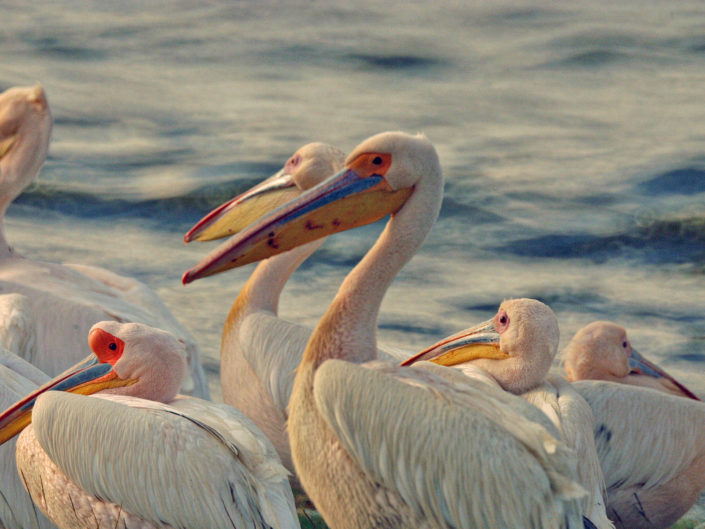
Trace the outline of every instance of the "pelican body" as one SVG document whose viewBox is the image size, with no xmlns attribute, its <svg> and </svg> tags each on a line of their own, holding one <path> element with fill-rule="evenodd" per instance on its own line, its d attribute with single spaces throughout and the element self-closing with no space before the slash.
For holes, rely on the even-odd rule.
<svg viewBox="0 0 705 529">
<path fill-rule="evenodd" d="M 705 487 L 705 431 L 701 426 L 705 418 L 705 408 L 693 392 L 661 368 L 647 359 L 633 348 L 624 328 L 611 322 L 596 321 L 579 330 L 564 350 L 565 371 L 575 387 L 591 406 L 596 421 L 594 434 L 607 488 L 607 513 L 618 528 L 644 527 L 648 529 L 667 529 L 691 508 Z"/>
<path fill-rule="evenodd" d="M 384 132 L 363 142 L 348 156 L 343 170 L 256 222 L 218 248 L 184 275 L 184 283 L 268 257 L 324 236 L 378 220 L 386 214 L 393 214 L 375 245 L 345 279 L 333 301 L 313 332 L 297 369 L 289 409 L 288 427 L 294 465 L 304 488 L 331 528 L 415 527 L 542 528 L 582 527 L 582 511 L 576 500 L 586 492 L 577 484 L 574 454 L 558 441 L 550 424 L 541 427 L 538 409 L 512 395 L 454 374 L 439 366 L 427 369 L 401 367 L 373 361 L 377 354 L 375 335 L 377 316 L 384 293 L 401 267 L 413 256 L 435 221 L 441 204 L 443 179 L 436 151 L 426 137 Z"/>
<path fill-rule="evenodd" d="M 619 529 L 639 528 L 650 529 L 666 529 L 684 515 L 694 504 L 705 487 L 705 406 L 698 401 L 656 391 L 649 388 L 602 381 L 582 380 L 572 384 L 590 405 L 595 419 L 595 441 L 607 489 L 607 514 Z"/>
<path fill-rule="evenodd" d="M 136 323 L 105 321 L 92 326 L 88 342 L 94 354 L 9 407 L 0 417 L 0 442 L 21 432 L 17 444 L 17 466 L 37 507 L 61 529 L 132 527 L 146 528 L 207 527 L 295 528 L 299 527 L 287 473 L 268 440 L 244 415 L 229 406 L 176 395 L 187 369 L 184 345 L 167 332 Z"/>
<path fill-rule="evenodd" d="M 93 266 L 73 264 L 58 264 L 31 260 L 21 256 L 7 243 L 2 222 L 8 206 L 35 178 L 47 155 L 53 120 L 45 93 L 40 85 L 32 87 L 8 89 L 0 94 L 0 289 L 6 293 L 18 293 L 27 297 L 36 323 L 36 347 L 20 355 L 50 376 L 54 376 L 78 361 L 90 352 L 85 345 L 85 337 L 93 324 L 101 320 L 138 321 L 169 330 L 187 344 L 189 371 L 184 383 L 183 392 L 207 398 L 208 390 L 205 375 L 201 365 L 199 348 L 190 333 L 179 324 L 155 292 L 139 281 Z"/>
</svg>

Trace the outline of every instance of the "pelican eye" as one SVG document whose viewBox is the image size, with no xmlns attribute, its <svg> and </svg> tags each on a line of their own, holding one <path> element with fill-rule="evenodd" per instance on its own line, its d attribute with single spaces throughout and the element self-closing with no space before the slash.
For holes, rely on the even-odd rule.
<svg viewBox="0 0 705 529">
<path fill-rule="evenodd" d="M 117 344 L 115 342 L 111 342 L 108 346 L 109 349 L 113 351 L 117 350 Z"/>
<path fill-rule="evenodd" d="M 382 165 L 383 161 L 381 157 L 380 156 L 376 156 L 372 161 L 373 164 L 378 166 L 381 165 Z"/>
<path fill-rule="evenodd" d="M 627 348 L 628 344 L 627 341 L 623 341 L 622 343 L 622 347 L 625 348 Z"/>
<path fill-rule="evenodd" d="M 499 320 L 500 323 L 502 324 L 506 324 L 508 320 L 508 319 L 506 315 L 502 315 Z"/>
</svg>

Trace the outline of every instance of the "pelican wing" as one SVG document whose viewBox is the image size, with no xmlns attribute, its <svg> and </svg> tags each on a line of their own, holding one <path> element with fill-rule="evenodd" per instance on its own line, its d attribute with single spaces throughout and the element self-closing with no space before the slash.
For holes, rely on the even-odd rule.
<svg viewBox="0 0 705 529">
<path fill-rule="evenodd" d="M 0 405 L 5 409 L 24 396 L 33 391 L 40 385 L 49 380 L 49 378 L 39 370 L 21 358 L 0 346 L 0 390 L 3 394 L 0 398 Z"/>
<path fill-rule="evenodd" d="M 705 434 L 705 406 L 700 402 L 640 387 L 601 381 L 574 381 L 574 386 L 590 405 L 595 419 L 594 433 L 597 450 L 604 473 L 607 491 L 639 485 L 650 488 L 667 482 L 690 466 L 694 459 L 702 455 L 701 441 Z"/>
<path fill-rule="evenodd" d="M 582 504 L 590 520 L 597 522 L 600 527 L 611 527 L 612 525 L 606 517 L 605 506 L 606 489 L 602 470 L 597 453 L 593 431 L 594 419 L 590 406 L 569 382 L 557 375 L 549 375 L 541 385 L 528 392 L 521 394 L 523 398 L 540 409 L 547 415 L 560 431 L 561 437 L 568 446 L 575 450 L 578 457 L 578 472 L 579 482 L 589 492 Z"/>
<path fill-rule="evenodd" d="M 311 328 L 281 319 L 271 312 L 259 311 L 246 316 L 238 332 L 237 338 L 240 342 L 240 350 L 271 398 L 276 407 L 280 410 L 284 417 L 288 416 L 287 407 L 292 391 L 296 370 L 301 361 L 304 350 L 312 333 Z M 407 358 L 409 354 L 400 350 L 386 351 L 379 350 L 378 354 L 380 359 L 396 363 Z"/>
<path fill-rule="evenodd" d="M 286 472 L 281 465 L 262 463 L 275 453 L 261 433 L 250 431 L 251 423 L 228 406 L 214 406 L 202 401 L 186 402 L 177 400 L 174 406 L 134 398 L 113 396 L 88 397 L 58 392 L 50 392 L 40 398 L 33 412 L 33 426 L 37 439 L 50 458 L 85 492 L 118 505 L 126 512 L 138 514 L 158 527 L 166 523 L 174 527 L 298 527 L 290 490 L 279 500 L 273 487 L 269 492 L 274 500 L 263 489 L 273 484 L 286 491 Z"/>
<path fill-rule="evenodd" d="M 34 527 L 42 529 L 54 527 L 37 509 L 26 491 L 18 473 L 15 461 L 15 450 L 18 439 L 14 438 L 0 446 L 0 525 L 9 529 L 19 529 L 29 527 Z M 30 364 L 4 348 L 0 347 L 0 408 L 5 409 L 30 392 L 35 390 L 39 384 L 48 380 L 47 376 Z"/>
<path fill-rule="evenodd" d="M 312 332 L 310 328 L 280 319 L 272 313 L 261 311 L 250 314 L 245 318 L 239 331 L 237 339 L 241 341 L 241 349 L 245 358 L 271 397 L 272 401 L 286 418 L 286 410 L 292 390 L 296 370 L 301 360 L 305 347 Z"/>
<path fill-rule="evenodd" d="M 18 293 L 0 294 L 0 346 L 20 357 L 31 361 L 37 351 L 37 331 L 35 321 L 35 315 L 28 297 Z M 16 365 L 12 368 L 20 368 L 28 379 L 34 380 L 37 375 L 41 378 L 41 371 L 28 371 L 21 366 Z"/>
<path fill-rule="evenodd" d="M 463 527 L 581 527 L 582 521 L 574 510 L 568 515 L 567 504 L 585 493 L 575 482 L 574 455 L 537 423 L 530 421 L 506 404 L 508 400 L 483 384 L 471 381 L 463 385 L 454 385 L 430 372 L 414 368 L 398 368 L 377 362 L 374 369 L 329 359 L 319 368 L 314 378 L 314 396 L 317 407 L 329 426 L 341 441 L 350 457 L 355 460 L 372 482 L 397 493 L 419 516 L 431 519 L 433 525 Z M 505 494 L 507 488 L 518 489 L 522 494 Z M 518 406 L 532 407 L 522 401 Z"/>
</svg>

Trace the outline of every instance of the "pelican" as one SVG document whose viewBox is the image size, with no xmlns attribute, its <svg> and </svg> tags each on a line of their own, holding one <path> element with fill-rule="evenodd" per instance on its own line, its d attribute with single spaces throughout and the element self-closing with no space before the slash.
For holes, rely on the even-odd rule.
<svg viewBox="0 0 705 529">
<path fill-rule="evenodd" d="M 587 402 L 563 378 L 547 375 L 557 351 L 559 339 L 558 321 L 550 307 L 535 299 L 505 299 L 492 319 L 459 332 L 442 340 L 404 361 L 401 365 L 412 365 L 419 361 L 427 360 L 445 366 L 452 366 L 469 377 L 500 386 L 504 390 L 523 397 L 543 411 L 556 426 L 567 445 L 576 450 L 579 462 L 578 471 L 581 485 L 590 492 L 582 504 L 591 522 L 600 528 L 614 528 L 605 511 L 606 490 L 593 435 L 593 414 Z"/>
<path fill-rule="evenodd" d="M 294 374 L 312 329 L 278 318 L 278 305 L 280 294 L 290 276 L 325 240 L 320 239 L 265 260 L 257 266 L 232 305 L 224 326 L 220 356 L 221 360 L 220 371 L 223 400 L 247 415 L 271 440 L 285 467 L 293 474 L 294 470 L 285 427 L 287 405 L 290 397 Z M 342 168 L 345 156 L 338 148 L 322 143 L 310 143 L 297 150 L 277 173 L 246 192 L 220 206 L 197 223 L 185 236 L 185 242 L 210 240 L 237 233 L 255 220 L 258 212 L 272 210 L 322 181 Z"/>
<path fill-rule="evenodd" d="M 299 528 L 287 473 L 268 440 L 242 413 L 229 406 L 176 395 L 187 370 L 185 346 L 169 333 L 142 324 L 105 321 L 92 326 L 88 340 L 93 355 L 14 404 L 0 416 L 0 442 L 14 436 L 31 421 L 31 426 L 22 430 L 17 443 L 17 466 L 37 507 L 60 528 L 169 527 L 210 527 Z"/>
<path fill-rule="evenodd" d="M 624 328 L 613 323 L 597 321 L 588 325 L 575 335 L 564 351 L 565 369 L 573 385 L 591 406 L 596 421 L 594 434 L 607 488 L 607 513 L 618 528 L 640 527 L 651 529 L 669 527 L 692 507 L 705 485 L 705 445 L 701 442 L 705 437 L 705 408 L 696 396 L 682 384 L 633 349 Z"/>
<path fill-rule="evenodd" d="M 23 396 L 49 380 L 48 376 L 15 354 L 16 348 L 30 347 L 34 334 L 33 319 L 25 317 L 31 313 L 28 300 L 19 294 L 0 295 L 0 312 L 6 316 L 0 321 L 0 409 L 5 409 Z M 15 461 L 15 453 L 16 439 L 0 446 L 0 527 L 7 529 L 48 529 L 54 527 L 37 509 L 25 489 L 18 473 Z M 19 342 L 15 340 L 18 336 L 29 338 Z"/>
<path fill-rule="evenodd" d="M 563 356 L 567 378 L 572 381 L 588 379 L 613 381 L 619 383 L 652 388 L 664 392 L 693 399 L 700 400 L 694 393 L 658 366 L 648 360 L 633 348 L 624 328 L 614 323 L 606 321 L 597 321 L 591 323 L 578 331 L 566 347 Z"/>
<path fill-rule="evenodd" d="M 550 528 L 582 526 L 581 510 L 576 501 L 585 491 L 576 483 L 575 456 L 540 423 L 538 408 L 502 391 L 464 377 L 462 382 L 454 382 L 434 370 L 399 367 L 383 362 L 365 363 L 377 356 L 375 335 L 377 315 L 384 293 L 397 273 L 418 249 L 438 216 L 442 196 L 443 178 L 436 151 L 425 137 L 392 132 L 379 134 L 362 142 L 348 157 L 343 170 L 252 225 L 214 251 L 184 275 L 185 283 L 273 255 L 323 236 L 378 220 L 387 214 L 393 214 L 375 245 L 348 275 L 312 335 L 297 369 L 290 403 L 288 427 L 294 464 L 303 486 L 331 528 L 422 527 Z"/>
<path fill-rule="evenodd" d="M 31 260 L 21 256 L 7 243 L 2 223 L 7 207 L 35 178 L 47 155 L 52 125 L 52 117 L 45 93 L 41 86 L 12 88 L 0 93 L 0 290 L 5 293 L 20 293 L 29 299 L 36 322 L 36 343 L 32 354 L 26 353 L 21 356 L 52 377 L 72 365 L 89 352 L 85 344 L 85 337 L 93 324 L 101 320 L 138 321 L 169 330 L 187 343 L 189 373 L 182 391 L 208 399 L 208 390 L 205 375 L 201 365 L 199 348 L 190 333 L 179 324 L 155 292 L 139 281 L 92 266 L 73 264 L 58 264 Z"/>
<path fill-rule="evenodd" d="M 326 239 L 322 238 L 265 260 L 258 264 L 232 305 L 224 326 L 221 347 L 221 382 L 224 401 L 245 413 L 271 440 L 284 465 L 292 474 L 292 485 L 297 486 L 285 424 L 288 417 L 287 409 L 296 370 L 313 329 L 278 317 L 278 304 L 281 293 L 287 281 L 300 265 L 321 246 Z M 218 207 L 201 219 L 185 236 L 185 242 L 210 240 L 232 235 L 242 230 L 260 214 L 273 210 L 342 169 L 345 157 L 341 150 L 323 143 L 310 143 L 298 149 L 277 173 L 240 195 Z M 396 359 L 397 352 L 389 353 L 379 350 L 381 359 Z"/>
</svg>

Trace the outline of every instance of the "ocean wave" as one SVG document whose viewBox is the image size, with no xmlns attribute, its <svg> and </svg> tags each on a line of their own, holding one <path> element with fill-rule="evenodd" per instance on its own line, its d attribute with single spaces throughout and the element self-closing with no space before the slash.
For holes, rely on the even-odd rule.
<svg viewBox="0 0 705 529">
<path fill-rule="evenodd" d="M 670 195 L 677 194 L 688 195 L 700 193 L 705 193 L 705 170 L 699 167 L 683 167 L 659 174 L 643 182 L 637 184 L 636 189 L 644 194 L 653 195 Z"/>
<path fill-rule="evenodd" d="M 556 233 L 521 239 L 502 245 L 494 247 L 493 250 L 525 257 L 584 258 L 599 262 L 614 258 L 622 258 L 635 259 L 652 264 L 671 263 L 702 263 L 705 259 L 705 213 L 700 216 L 691 216 L 680 218 L 670 218 L 643 220 L 623 231 L 607 235 L 596 235 L 589 233 L 560 234 Z"/>
<path fill-rule="evenodd" d="M 36 210 L 58 212 L 64 215 L 85 219 L 104 220 L 118 218 L 127 218 L 142 219 L 147 222 L 154 221 L 159 222 L 159 229 L 170 231 L 183 231 L 211 210 L 260 182 L 262 178 L 252 178 L 213 184 L 207 184 L 177 196 L 162 198 L 122 198 L 110 194 L 100 195 L 84 191 L 64 188 L 52 183 L 35 184 L 18 197 L 13 203 L 25 207 L 11 209 L 12 214 L 37 216 Z"/>
</svg>

